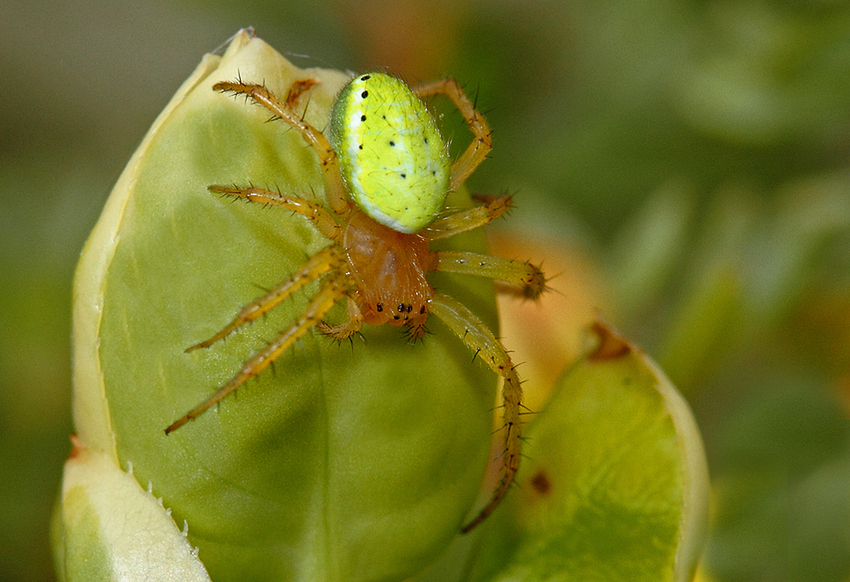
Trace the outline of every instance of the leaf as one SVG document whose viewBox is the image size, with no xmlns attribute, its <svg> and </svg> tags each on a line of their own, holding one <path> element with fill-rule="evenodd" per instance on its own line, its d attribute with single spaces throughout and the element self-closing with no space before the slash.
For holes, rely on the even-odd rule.
<svg viewBox="0 0 850 582">
<path fill-rule="evenodd" d="M 279 209 L 221 199 L 208 192 L 209 184 L 253 184 L 322 201 L 322 185 L 317 157 L 296 132 L 277 122 L 267 123 L 268 114 L 260 108 L 210 89 L 215 82 L 237 78 L 264 83 L 282 97 L 294 80 L 307 77 L 321 81 L 310 91 L 305 119 L 319 128 L 325 128 L 331 101 L 348 76 L 335 71 L 299 71 L 260 40 L 238 34 L 222 57 L 208 56 L 156 122 L 118 182 L 80 260 L 75 283 L 74 332 L 74 418 L 83 445 L 123 468 L 131 461 L 136 478 L 163 499 L 178 523 L 189 522 L 189 539 L 214 580 L 364 580 L 405 578 L 424 568 L 447 546 L 469 511 L 487 465 L 495 378 L 439 321 L 428 321 L 432 334 L 421 344 L 409 345 L 397 328 L 369 328 L 363 342 L 339 346 L 314 330 L 276 362 L 276 374 L 268 370 L 215 408 L 167 437 L 163 430 L 235 374 L 244 361 L 297 318 L 316 286 L 277 308 L 267 317 L 207 349 L 186 354 L 183 350 L 221 329 L 244 304 L 287 277 L 310 256 L 328 244 L 304 218 Z M 496 325 L 492 284 L 434 276 L 434 285 L 470 306 L 487 324 Z M 454 238 L 457 248 L 483 252 L 482 234 Z M 341 322 L 345 308 L 341 304 L 328 320 Z M 450 199 L 457 206 L 471 203 L 465 193 Z"/>
<path fill-rule="evenodd" d="M 701 439 L 687 404 L 648 357 L 598 323 L 596 327 L 601 342 L 593 353 L 569 369 L 558 383 L 553 398 L 528 429 L 524 464 L 515 490 L 492 523 L 486 525 L 478 555 L 464 579 L 495 581 L 511 580 L 536 581 L 690 581 L 701 550 L 707 521 L 708 474 Z"/>
<path fill-rule="evenodd" d="M 54 532 L 54 542 L 61 560 L 60 573 L 63 580 L 104 580 L 182 582 L 209 582 L 210 578 L 188 542 L 165 511 L 161 502 L 140 488 L 132 475 L 117 468 L 106 455 L 83 449 L 77 441 L 71 457 L 66 463 L 61 498 L 60 531 Z"/>
</svg>

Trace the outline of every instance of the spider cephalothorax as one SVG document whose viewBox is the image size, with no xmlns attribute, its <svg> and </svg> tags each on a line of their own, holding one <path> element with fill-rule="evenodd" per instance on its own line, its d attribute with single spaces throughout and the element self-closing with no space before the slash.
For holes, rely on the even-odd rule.
<svg viewBox="0 0 850 582">
<path fill-rule="evenodd" d="M 371 325 L 380 325 L 386 323 L 393 325 L 407 325 L 416 339 L 421 336 L 420 330 L 428 318 L 428 307 L 434 292 L 424 275 L 432 267 L 437 255 L 429 249 L 427 238 L 419 234 L 408 234 L 395 231 L 372 220 L 366 214 L 356 213 L 346 227 L 343 242 L 349 269 L 359 295 L 354 302 L 360 310 L 364 322 Z"/>
<path fill-rule="evenodd" d="M 385 73 L 369 73 L 353 78 L 337 97 L 332 110 L 330 140 L 293 111 L 300 96 L 317 82 L 307 79 L 296 82 L 282 101 L 264 86 L 237 81 L 216 83 L 214 90 L 247 96 L 299 131 L 316 152 L 322 167 L 327 207 L 305 199 L 255 187 L 209 187 L 214 192 L 288 209 L 309 219 L 331 244 L 308 260 L 301 269 L 277 287 L 243 308 L 227 326 L 210 338 L 191 347 L 187 351 L 208 347 L 248 322 L 253 321 L 309 283 L 321 279 L 320 291 L 312 298 L 303 314 L 285 331 L 243 365 L 240 371 L 213 395 L 166 429 L 167 435 L 198 416 L 257 375 L 313 327 L 334 338 L 345 339 L 358 332 L 364 324 L 405 326 L 414 340 L 422 337 L 429 314 L 437 316 L 503 379 L 504 452 L 501 456 L 502 480 L 487 506 L 463 530 L 468 531 L 488 516 L 505 495 L 519 467 L 521 386 L 508 353 L 490 330 L 464 305 L 434 290 L 425 277 L 430 270 L 484 276 L 502 283 L 499 289 L 534 300 L 547 288 L 541 269 L 529 263 L 473 253 L 433 251 L 429 242 L 483 226 L 506 212 L 511 206 L 511 196 L 484 199 L 483 205 L 451 214 L 443 214 L 447 194 L 462 184 L 487 155 L 491 147 L 490 128 L 454 80 L 448 79 L 412 88 Z M 440 93 L 447 95 L 462 113 L 475 138 L 459 159 L 452 163 L 434 119 L 419 98 Z M 348 303 L 348 321 L 330 325 L 322 319 L 344 296 Z"/>
</svg>

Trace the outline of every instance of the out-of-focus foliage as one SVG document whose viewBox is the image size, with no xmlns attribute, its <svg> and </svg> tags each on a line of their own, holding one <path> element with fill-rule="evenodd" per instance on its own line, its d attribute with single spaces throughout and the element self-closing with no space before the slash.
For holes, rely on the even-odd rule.
<svg viewBox="0 0 850 582">
<path fill-rule="evenodd" d="M 508 497 L 469 551 L 463 551 L 469 542 L 461 536 L 440 562 L 416 581 L 470 580 L 475 582 L 521 580 L 691 581 L 703 548 L 708 504 L 708 476 L 703 448 L 690 407 L 648 356 L 597 322 L 591 326 L 594 348 L 572 366 L 554 383 L 544 410 L 528 425 L 524 463 L 517 478 L 519 491 Z M 506 319 L 514 318 L 511 308 Z"/>
<path fill-rule="evenodd" d="M 363 69 L 379 66 L 416 81 L 451 73 L 475 93 L 497 134 L 493 156 L 469 183 L 483 192 L 517 191 L 519 207 L 507 225 L 520 226 L 524 238 L 542 240 L 565 268 L 555 281 L 576 311 L 547 311 L 537 324 L 575 326 L 573 315 L 594 309 L 653 354 L 691 401 L 707 445 L 714 490 L 713 529 L 701 576 L 715 581 L 838 580 L 850 579 L 850 459 L 847 418 L 850 402 L 850 194 L 848 159 L 850 134 L 850 11 L 845 2 L 616 0 L 609 2 L 328 1 L 311 6 L 256 0 L 240 2 L 10 2 L 2 8 L 0 66 L 5 80 L 0 130 L 0 470 L 5 486 L 0 506 L 0 579 L 41 580 L 51 576 L 46 525 L 69 444 L 69 280 L 80 248 L 112 184 L 151 121 L 200 57 L 242 26 L 252 23 L 274 47 L 312 55 L 304 63 Z M 459 143 L 467 136 L 459 118 L 452 117 Z"/>
</svg>

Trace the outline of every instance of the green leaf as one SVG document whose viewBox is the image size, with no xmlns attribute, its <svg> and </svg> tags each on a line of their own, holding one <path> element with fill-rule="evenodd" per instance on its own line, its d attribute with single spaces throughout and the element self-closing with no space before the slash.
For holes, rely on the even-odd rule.
<svg viewBox="0 0 850 582">
<path fill-rule="evenodd" d="M 60 562 L 60 577 L 64 580 L 151 580 L 181 582 L 208 582 L 210 578 L 184 535 L 175 527 L 175 523 L 163 509 L 162 502 L 140 488 L 131 473 L 126 473 L 117 468 L 106 455 L 75 447 L 75 451 L 66 463 L 62 488 L 58 530 L 54 530 L 54 546 Z"/>
<path fill-rule="evenodd" d="M 82 256 L 74 285 L 74 418 L 83 446 L 109 459 L 115 468 L 132 465 L 134 475 L 170 508 L 177 523 L 188 522 L 188 538 L 214 580 L 401 580 L 423 569 L 449 544 L 470 510 L 488 461 L 495 378 L 439 321 L 428 321 L 432 332 L 422 344 L 408 345 L 398 328 L 368 328 L 364 342 L 339 346 L 314 330 L 276 362 L 276 373 L 267 371 L 202 416 L 167 437 L 163 430 L 234 375 L 244 361 L 298 317 L 316 286 L 312 286 L 261 320 L 207 349 L 184 354 L 185 349 L 221 329 L 245 303 L 286 278 L 310 256 L 328 244 L 304 218 L 284 210 L 222 199 L 207 191 L 210 184 L 258 185 L 322 201 L 322 183 L 317 158 L 298 133 L 279 123 L 267 123 L 268 113 L 252 104 L 212 91 L 214 82 L 236 79 L 263 83 L 282 97 L 295 79 L 314 78 L 321 82 L 309 92 L 306 120 L 324 129 L 332 100 L 348 76 L 335 71 L 298 70 L 260 40 L 240 32 L 222 57 L 208 56 L 159 117 L 118 182 Z M 490 326 L 497 324 L 491 283 L 434 276 L 434 285 L 468 305 Z M 483 252 L 482 233 L 453 238 L 453 247 Z M 345 305 L 339 305 L 328 320 L 342 321 Z M 457 206 L 471 203 L 465 193 L 449 200 Z"/>
<path fill-rule="evenodd" d="M 600 345 L 590 356 L 570 368 L 557 384 L 555 395 L 527 430 L 526 458 L 517 481 L 518 485 L 491 524 L 486 524 L 478 556 L 463 579 L 495 581 L 520 580 L 527 581 L 582 580 L 648 582 L 691 580 L 702 548 L 707 519 L 708 478 L 702 442 L 687 404 L 648 357 L 597 323 Z"/>
</svg>

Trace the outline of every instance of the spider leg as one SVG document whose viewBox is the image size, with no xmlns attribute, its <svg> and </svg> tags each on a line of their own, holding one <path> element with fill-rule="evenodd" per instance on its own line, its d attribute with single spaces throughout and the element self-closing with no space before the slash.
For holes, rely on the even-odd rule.
<svg viewBox="0 0 850 582">
<path fill-rule="evenodd" d="M 345 191 L 336 154 L 323 134 L 307 122 L 290 107 L 279 99 L 264 85 L 225 81 L 216 83 L 213 87 L 214 90 L 249 97 L 256 103 L 271 111 L 274 116 L 279 118 L 297 130 L 318 155 L 322 167 L 325 190 L 325 195 L 332 210 L 339 214 L 345 214 L 350 208 L 345 196 Z M 292 90 L 296 92 L 295 101 L 304 89 L 297 82 Z M 291 94 L 288 100 L 293 101 Z"/>
<path fill-rule="evenodd" d="M 317 323 L 317 328 L 323 333 L 335 339 L 340 340 L 347 339 L 361 330 L 364 319 L 358 306 L 355 300 L 349 297 L 347 307 L 348 317 L 348 321 L 339 325 L 331 325 L 323 321 Z"/>
<path fill-rule="evenodd" d="M 528 299 L 537 300 L 542 293 L 548 289 L 545 276 L 539 267 L 529 262 L 467 252 L 436 252 L 437 257 L 432 270 L 486 277 L 497 281 L 497 289 L 501 292 Z"/>
<path fill-rule="evenodd" d="M 341 273 L 329 280 L 316 296 L 311 300 L 306 309 L 296 322 L 263 349 L 252 357 L 231 380 L 216 391 L 213 395 L 165 429 L 166 436 L 202 414 L 236 390 L 249 379 L 256 376 L 272 363 L 320 320 L 348 290 L 350 282 L 347 274 Z"/>
<path fill-rule="evenodd" d="M 337 245 L 333 245 L 321 251 L 309 259 L 295 274 L 271 291 L 243 307 L 234 319 L 226 326 L 210 338 L 188 348 L 184 351 L 190 352 L 200 348 L 206 348 L 229 335 L 245 324 L 253 321 L 265 314 L 294 293 L 319 277 L 341 264 L 344 259 L 341 255 Z"/>
<path fill-rule="evenodd" d="M 504 450 L 501 456 L 502 464 L 502 477 L 488 504 L 461 531 L 466 534 L 489 516 L 505 496 L 518 471 L 520 460 L 520 447 L 521 427 L 519 418 L 520 414 L 522 394 L 520 383 L 513 364 L 506 350 L 487 327 L 470 311 L 460 303 L 444 295 L 437 294 L 432 298 L 429 311 L 438 317 L 471 349 L 486 362 L 492 370 L 504 378 L 502 391 L 503 405 Z"/>
<path fill-rule="evenodd" d="M 507 212 L 513 206 L 511 194 L 488 199 L 485 204 L 436 219 L 423 231 L 424 236 L 430 240 L 447 238 L 463 232 L 484 226 Z"/>
<path fill-rule="evenodd" d="M 413 90 L 421 97 L 438 94 L 444 94 L 451 100 L 463 116 L 468 126 L 474 135 L 474 139 L 463 154 L 452 164 L 450 190 L 454 190 L 468 178 L 476 168 L 488 155 L 492 147 L 491 131 L 487 122 L 481 113 L 476 110 L 474 105 L 456 81 L 450 78 L 446 78 L 439 81 L 417 85 Z"/>
<path fill-rule="evenodd" d="M 213 185 L 209 187 L 210 191 L 230 196 L 244 198 L 252 202 L 282 207 L 299 214 L 311 220 L 317 229 L 327 238 L 334 241 L 340 241 L 342 236 L 340 227 L 329 212 L 322 206 L 299 197 L 290 196 L 264 189 L 253 187 L 244 188 Z"/>
</svg>

